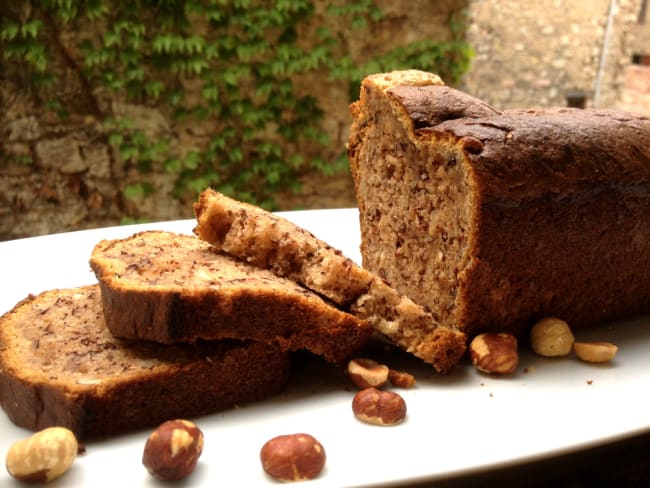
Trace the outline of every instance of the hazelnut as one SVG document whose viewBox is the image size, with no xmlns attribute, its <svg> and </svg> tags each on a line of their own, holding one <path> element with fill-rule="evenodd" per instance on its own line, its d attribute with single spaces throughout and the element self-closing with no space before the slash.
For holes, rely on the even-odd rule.
<svg viewBox="0 0 650 488">
<path fill-rule="evenodd" d="M 569 354 L 573 347 L 574 337 L 567 323 L 563 320 L 553 317 L 549 317 L 541 320 L 532 327 L 530 333 L 530 341 L 532 349 L 541 356 L 550 357 L 564 356 Z"/>
<path fill-rule="evenodd" d="M 376 425 L 393 425 L 399 423 L 405 419 L 407 410 L 405 400 L 398 394 L 393 392 L 383 391 L 373 387 L 369 387 L 358 392 L 355 396 L 352 403 L 352 409 L 356 418 L 363 422 Z"/>
<path fill-rule="evenodd" d="M 264 471 L 273 478 L 286 482 L 310 480 L 316 478 L 320 473 L 325 465 L 326 457 L 325 450 L 318 440 L 308 434 L 298 433 L 289 435 L 281 435 L 273 438 L 266 442 L 260 452 L 260 458 Z"/>
<path fill-rule="evenodd" d="M 513 335 L 505 333 L 483 333 L 476 336 L 470 344 L 469 349 L 472 362 L 475 367 L 479 370 L 487 373 L 506 374 L 514 372 L 518 363 L 517 339 Z"/>
<path fill-rule="evenodd" d="M 389 372 L 389 380 L 392 385 L 396 387 L 406 389 L 414 387 L 416 383 L 416 379 L 412 374 L 402 371 L 392 370 L 392 368 Z"/>
<path fill-rule="evenodd" d="M 574 350 L 578 358 L 584 361 L 592 363 L 602 363 L 607 362 L 613 359 L 617 353 L 618 347 L 610 342 L 598 341 L 593 342 L 574 342 Z"/>
<path fill-rule="evenodd" d="M 193 471 L 202 452 L 204 443 L 204 437 L 202 432 L 193 422 L 178 419 L 164 422 L 147 438 L 143 453 L 142 462 L 152 476 L 160 480 L 178 480 L 187 476 Z"/>
<path fill-rule="evenodd" d="M 46 483 L 57 478 L 66 472 L 74 461 L 79 451 L 78 442 L 73 432 L 63 427 L 51 427 L 40 431 L 28 438 L 15 442 L 10 448 L 6 457 L 6 468 L 10 475 L 18 480 L 31 483 Z"/>
<path fill-rule="evenodd" d="M 369 387 L 373 387 L 380 388 L 388 382 L 389 374 L 389 368 L 385 365 L 379 363 L 373 360 L 365 358 L 359 358 L 349 361 L 347 369 L 348 375 L 351 380 L 357 387 L 361 389 Z"/>
</svg>

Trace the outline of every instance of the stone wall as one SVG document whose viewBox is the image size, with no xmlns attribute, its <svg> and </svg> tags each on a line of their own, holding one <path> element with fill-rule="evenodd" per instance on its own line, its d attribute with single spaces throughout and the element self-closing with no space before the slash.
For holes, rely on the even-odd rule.
<svg viewBox="0 0 650 488">
<path fill-rule="evenodd" d="M 625 71 L 625 87 L 620 99 L 615 106 L 620 109 L 650 114 L 650 65 L 629 65 Z"/>
<path fill-rule="evenodd" d="M 631 63 L 634 41 L 632 30 L 637 23 L 641 0 L 540 0 L 525 3 L 517 0 L 472 0 L 469 8 L 471 23 L 468 33 L 468 39 L 476 51 L 471 67 L 464 80 L 464 87 L 467 91 L 499 108 L 523 108 L 567 105 L 567 95 L 578 90 L 586 95 L 586 106 L 613 107 L 620 98 L 625 84 L 625 69 Z"/>
<path fill-rule="evenodd" d="M 105 90 L 91 84 L 82 75 L 81 57 L 74 41 L 79 32 L 51 30 L 48 39 L 53 56 L 54 68 L 60 81 L 56 86 L 34 90 L 29 81 L 29 74 L 14 65 L 0 62 L 0 240 L 93 227 L 118 224 L 126 218 L 153 221 L 191 217 L 191 199 L 181 200 L 170 197 L 175 176 L 163 172 L 146 176 L 148 181 L 153 181 L 156 191 L 149 196 L 135 199 L 126 199 L 123 190 L 127 184 L 138 181 L 140 173 L 133 165 L 125 163 L 109 143 L 101 122 L 107 116 L 127 115 L 136 128 L 157 138 L 164 137 L 172 146 L 184 150 L 200 147 L 207 142 L 211 122 L 188 125 L 168 118 L 163 107 L 137 105 L 117 99 Z M 399 2 L 380 0 L 376 2 L 386 16 L 368 32 L 360 30 L 348 32 L 343 40 L 344 49 L 361 63 L 382 52 L 418 39 L 448 39 L 451 34 L 448 23 L 449 15 L 466 7 L 466 0 L 413 0 Z M 348 85 L 327 82 L 323 72 L 297 80 L 299 89 L 318 98 L 326 112 L 325 127 L 331 141 L 331 151 L 337 154 L 344 149 L 350 120 L 348 109 Z M 305 175 L 305 184 L 302 193 L 281 198 L 284 208 L 355 205 L 351 180 L 348 173 L 328 178 L 309 173 Z M 69 115 L 60 120 L 44 104 L 53 95 L 60 96 Z M 29 15 L 30 2 L 14 2 L 25 9 L 23 15 Z M 316 16 L 321 15 L 325 1 L 316 1 Z M 303 42 L 309 42 L 309 29 L 305 29 Z"/>
</svg>

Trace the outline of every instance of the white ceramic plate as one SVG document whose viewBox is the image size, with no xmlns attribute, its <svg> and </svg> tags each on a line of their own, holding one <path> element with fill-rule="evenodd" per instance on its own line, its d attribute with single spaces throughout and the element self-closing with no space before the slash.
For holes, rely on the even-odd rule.
<svg viewBox="0 0 650 488">
<path fill-rule="evenodd" d="M 480 374 L 464 362 L 449 376 L 436 375 L 428 365 L 398 353 L 385 359 L 394 367 L 401 367 L 417 375 L 417 388 L 400 391 L 408 406 L 407 422 L 393 427 L 368 426 L 357 421 L 351 413 L 352 392 L 338 373 L 316 362 L 297 372 L 287 391 L 274 399 L 195 419 L 205 434 L 205 449 L 196 471 L 186 482 L 186 486 L 278 486 L 261 469 L 258 452 L 265 441 L 279 434 L 307 432 L 319 439 L 326 449 L 327 463 L 323 474 L 309 486 L 382 486 L 449 478 L 512 465 L 578 450 L 650 431 L 650 418 L 644 397 L 650 385 L 650 316 L 578 333 L 578 339 L 609 340 L 619 345 L 619 354 L 611 364 L 598 366 L 585 364 L 574 358 L 542 359 L 522 350 L 519 370 L 511 376 L 498 378 Z M 96 282 L 87 262 L 92 248 L 99 239 L 124 237 L 142 229 L 159 229 L 190 233 L 195 221 L 180 221 L 82 231 L 0 243 L 0 313 L 7 311 L 26 295 L 57 287 L 71 287 Z M 100 486 L 109 481 L 112 486 L 156 486 L 140 463 L 147 431 L 87 445 L 87 453 L 78 459 L 68 473 L 51 486 Z M 283 215 L 315 233 L 359 263 L 359 235 L 357 209 L 288 212 Z M 31 434 L 12 425 L 4 414 L 0 414 L 0 453 L 3 457 L 12 442 Z M 0 473 L 0 486 L 18 486 L 5 471 Z"/>
</svg>

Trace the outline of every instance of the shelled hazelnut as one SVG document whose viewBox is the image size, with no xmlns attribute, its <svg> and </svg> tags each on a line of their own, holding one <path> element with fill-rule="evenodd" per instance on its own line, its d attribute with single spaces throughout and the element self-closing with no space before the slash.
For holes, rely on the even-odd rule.
<svg viewBox="0 0 650 488">
<path fill-rule="evenodd" d="M 187 420 L 178 419 L 164 422 L 149 436 L 146 442 L 143 454 L 142 462 L 152 476 L 160 480 L 179 480 L 188 476 L 194 470 L 203 449 L 204 439 L 202 431 L 193 423 Z"/>
<path fill-rule="evenodd" d="M 349 361 L 347 368 L 347 373 L 349 378 L 357 387 L 361 389 L 369 387 L 373 387 L 380 388 L 388 382 L 390 370 L 387 366 L 371 359 L 365 358 L 357 358 Z"/>
<path fill-rule="evenodd" d="M 472 341 L 469 348 L 471 360 L 474 366 L 482 372 L 500 374 L 508 374 L 514 372 L 518 364 L 518 347 L 517 340 L 513 335 L 504 333 L 483 333 L 476 336 Z"/>
<path fill-rule="evenodd" d="M 398 424 L 406 418 L 407 408 L 404 400 L 399 394 L 387 391 L 383 391 L 373 387 L 369 387 L 358 392 L 355 396 L 352 403 L 352 409 L 356 418 L 363 422 L 375 425 L 380 425 L 385 426 Z"/>
<path fill-rule="evenodd" d="M 297 433 L 298 434 L 282 435 L 272 438 L 264 444 L 260 452 L 260 458 L 264 471 L 272 477 L 278 480 L 287 482 L 311 480 L 317 477 L 323 469 L 326 459 L 325 450 L 319 441 L 309 434 Z"/>
<path fill-rule="evenodd" d="M 10 475 L 18 480 L 31 483 L 47 483 L 63 475 L 72 465 L 79 451 L 79 444 L 73 432 L 63 427 L 49 427 L 34 434 L 30 437 L 16 442 L 11 446 L 6 456 L 6 468 Z"/>
<path fill-rule="evenodd" d="M 574 336 L 566 321 L 553 317 L 547 317 L 534 324 L 530 332 L 530 343 L 533 351 L 542 356 L 548 357 L 567 356 L 572 350 L 574 342 Z"/>
</svg>

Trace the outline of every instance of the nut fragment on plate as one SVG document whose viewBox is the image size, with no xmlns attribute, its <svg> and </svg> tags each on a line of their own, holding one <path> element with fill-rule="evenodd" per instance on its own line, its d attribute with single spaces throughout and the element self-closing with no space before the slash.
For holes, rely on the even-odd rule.
<svg viewBox="0 0 650 488">
<path fill-rule="evenodd" d="M 311 480 L 317 477 L 323 469 L 326 459 L 325 450 L 319 441 L 309 434 L 299 433 L 295 434 L 283 435 L 272 438 L 264 444 L 260 452 L 260 458 L 264 471 L 273 478 L 287 482 Z"/>
<path fill-rule="evenodd" d="M 10 475 L 18 480 L 30 483 L 47 483 L 57 478 L 66 472 L 72 465 L 79 451 L 78 442 L 73 432 L 63 427 L 51 427 L 40 431 L 28 438 L 15 442 L 10 448 L 6 457 L 6 468 Z"/>
<path fill-rule="evenodd" d="M 547 317 L 534 324 L 530 332 L 530 343 L 533 350 L 541 356 L 550 357 L 566 356 L 572 351 L 574 342 L 574 336 L 567 323 L 563 320 L 553 317 Z"/>
<path fill-rule="evenodd" d="M 505 333 L 481 333 L 474 338 L 469 346 L 470 356 L 473 364 L 479 371 L 496 374 L 508 374 L 515 371 L 519 361 L 517 340 L 513 335 Z"/>
<path fill-rule="evenodd" d="M 176 419 L 165 422 L 158 427 L 147 439 L 143 454 L 142 462 L 152 476 L 163 481 L 179 480 L 186 477 L 193 471 L 202 452 L 204 443 L 204 437 L 202 432 L 194 423 L 187 420 Z"/>
<path fill-rule="evenodd" d="M 595 363 L 603 363 L 611 361 L 616 355 L 618 348 L 615 344 L 603 341 L 596 341 L 592 342 L 574 342 L 574 350 L 578 358 L 586 362 Z"/>
<path fill-rule="evenodd" d="M 383 391 L 373 387 L 369 387 L 358 392 L 355 396 L 352 403 L 352 409 L 355 417 L 361 421 L 369 424 L 386 426 L 398 424 L 406 418 L 407 408 L 404 400 L 399 394 L 387 391 Z"/>
<path fill-rule="evenodd" d="M 357 387 L 361 389 L 369 387 L 373 387 L 380 388 L 388 382 L 390 369 L 387 366 L 371 359 L 365 358 L 357 358 L 349 361 L 347 368 L 348 377 Z"/>
<path fill-rule="evenodd" d="M 389 380 L 392 385 L 398 388 L 402 388 L 406 389 L 414 387 L 416 383 L 415 377 L 411 374 L 407 372 L 390 369 L 389 372 Z"/>
</svg>

